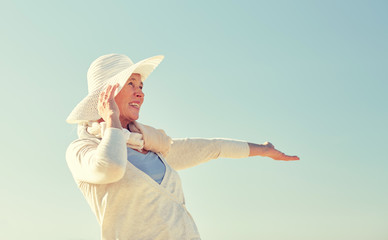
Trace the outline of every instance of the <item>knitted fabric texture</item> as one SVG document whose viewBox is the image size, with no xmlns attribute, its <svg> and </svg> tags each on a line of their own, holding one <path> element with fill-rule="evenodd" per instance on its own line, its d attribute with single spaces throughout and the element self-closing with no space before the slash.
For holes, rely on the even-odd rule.
<svg viewBox="0 0 388 240">
<path fill-rule="evenodd" d="M 172 139 L 161 129 L 156 129 L 150 126 L 145 125 L 137 122 L 135 122 L 128 125 L 129 130 L 124 128 L 122 130 L 127 141 L 127 146 L 131 148 L 139 151 L 143 149 L 157 153 L 161 153 L 164 157 L 169 151 L 172 143 Z M 106 122 L 97 123 L 99 122 L 88 122 L 87 125 L 87 131 L 92 134 L 99 138 L 103 138 L 106 127 Z"/>
</svg>

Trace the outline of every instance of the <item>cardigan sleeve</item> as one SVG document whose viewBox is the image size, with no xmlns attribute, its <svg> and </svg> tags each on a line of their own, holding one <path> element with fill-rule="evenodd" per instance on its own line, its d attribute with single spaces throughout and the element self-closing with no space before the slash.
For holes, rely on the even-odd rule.
<svg viewBox="0 0 388 240">
<path fill-rule="evenodd" d="M 105 130 L 104 136 L 101 141 L 95 138 L 81 138 L 71 143 L 68 148 L 66 154 L 66 160 L 74 178 L 77 180 L 97 184 L 106 184 L 118 181 L 124 176 L 127 160 L 127 155 L 125 138 L 122 130 L 115 128 L 109 128 Z"/>
<path fill-rule="evenodd" d="M 183 139 L 173 139 L 173 143 L 168 153 L 165 157 L 166 161 L 176 170 L 186 169 L 208 161 L 212 159 L 223 158 L 244 158 L 249 156 L 249 146 L 247 142 L 243 141 L 229 139 L 217 138 L 208 139 L 202 138 L 187 138 Z"/>
</svg>

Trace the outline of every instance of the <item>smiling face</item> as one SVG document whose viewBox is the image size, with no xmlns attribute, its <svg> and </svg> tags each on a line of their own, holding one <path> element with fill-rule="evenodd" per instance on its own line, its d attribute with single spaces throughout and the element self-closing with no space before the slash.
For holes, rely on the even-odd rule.
<svg viewBox="0 0 388 240">
<path fill-rule="evenodd" d="M 116 104 L 117 104 L 120 111 L 120 119 L 122 127 L 126 128 L 127 124 L 133 122 L 139 118 L 139 112 L 144 100 L 144 94 L 142 90 L 143 86 L 141 79 L 141 75 L 137 73 L 133 73 L 129 78 L 126 83 L 121 90 L 115 97 Z"/>
</svg>

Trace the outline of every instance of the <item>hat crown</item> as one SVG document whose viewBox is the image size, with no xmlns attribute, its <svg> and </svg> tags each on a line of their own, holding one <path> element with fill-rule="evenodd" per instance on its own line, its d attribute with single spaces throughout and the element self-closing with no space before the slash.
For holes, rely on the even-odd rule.
<svg viewBox="0 0 388 240">
<path fill-rule="evenodd" d="M 104 55 L 100 57 L 93 61 L 88 70 L 87 76 L 88 84 L 88 92 L 91 93 L 95 91 L 101 91 L 102 88 L 106 87 L 107 81 L 110 78 L 114 76 L 128 68 L 134 64 L 130 58 L 124 55 L 118 54 L 107 54 L 109 55 Z"/>
</svg>

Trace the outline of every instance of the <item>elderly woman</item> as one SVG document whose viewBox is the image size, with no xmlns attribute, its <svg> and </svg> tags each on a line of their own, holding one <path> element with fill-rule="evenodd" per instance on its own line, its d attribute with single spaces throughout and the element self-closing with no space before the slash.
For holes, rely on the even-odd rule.
<svg viewBox="0 0 388 240">
<path fill-rule="evenodd" d="M 138 123 L 139 113 L 144 99 L 143 82 L 162 60 L 164 56 L 157 56 L 146 59 L 135 64 L 126 56 L 117 54 L 100 56 L 91 65 L 88 71 L 88 95 L 76 106 L 67 119 L 68 123 L 77 123 L 79 138 L 71 143 L 66 153 L 67 163 L 77 184 L 100 223 L 102 239 L 152 239 L 156 240 L 177 239 L 201 239 L 196 226 L 186 207 L 181 184 L 177 170 L 188 168 L 218 158 L 244 158 L 250 156 L 266 156 L 278 160 L 298 160 L 298 156 L 288 156 L 277 150 L 270 143 L 256 144 L 227 139 L 172 139 L 163 131 Z"/>
</svg>

